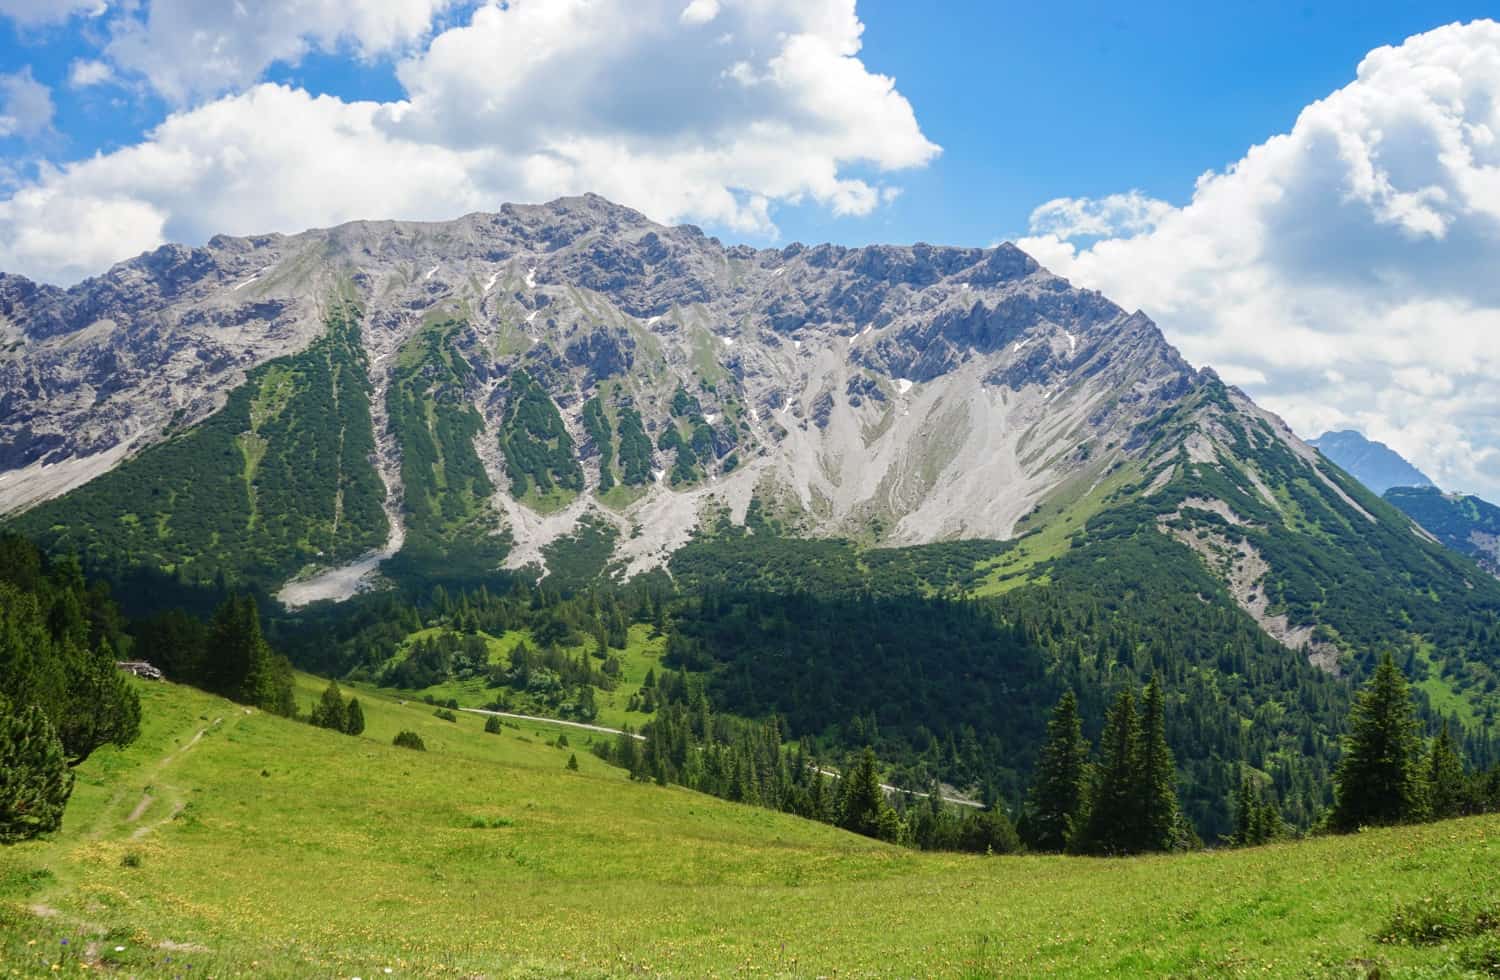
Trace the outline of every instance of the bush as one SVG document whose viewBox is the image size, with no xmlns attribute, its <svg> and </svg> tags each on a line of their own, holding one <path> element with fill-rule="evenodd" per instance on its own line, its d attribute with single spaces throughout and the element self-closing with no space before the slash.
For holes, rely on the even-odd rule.
<svg viewBox="0 0 1500 980">
<path fill-rule="evenodd" d="M 1375 938 L 1382 943 L 1421 945 L 1432 945 L 1500 930 L 1500 905 L 1446 894 L 1414 901 L 1398 903 L 1387 926 Z"/>
<path fill-rule="evenodd" d="M 407 730 L 403 730 L 396 735 L 393 740 L 393 745 L 399 747 L 420 751 L 425 751 L 425 745 L 421 737 L 417 733 Z"/>
<path fill-rule="evenodd" d="M 434 712 L 434 716 L 443 720 L 456 723 L 458 719 L 454 712 L 445 708 L 439 708 Z"/>
<path fill-rule="evenodd" d="M 503 728 L 500 716 L 492 715 L 487 718 L 484 728 L 485 733 L 497 734 L 501 733 Z"/>
</svg>

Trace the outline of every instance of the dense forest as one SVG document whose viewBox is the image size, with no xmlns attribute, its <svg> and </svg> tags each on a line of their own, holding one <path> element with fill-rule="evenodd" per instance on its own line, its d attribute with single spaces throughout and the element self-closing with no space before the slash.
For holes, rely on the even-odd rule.
<svg viewBox="0 0 1500 980">
<path fill-rule="evenodd" d="M 473 445 L 484 425 L 471 400 L 472 368 L 453 346 L 464 325 L 454 320 L 428 325 L 401 349 L 386 398 L 391 427 L 400 446 L 406 538 L 401 553 L 389 564 L 392 575 L 457 580 L 481 578 L 494 569 L 509 548 L 490 501 L 495 489 Z"/>
<path fill-rule="evenodd" d="M 86 583 L 77 560 L 47 560 L 31 544 L 13 535 L 0 536 L 0 843 L 8 843 L 57 829 L 74 782 L 71 769 L 104 744 L 124 745 L 134 740 L 140 728 L 140 701 L 115 663 L 131 649 L 128 625 L 102 585 Z"/>
<path fill-rule="evenodd" d="M 249 372 L 245 383 L 232 391 L 224 407 L 194 427 L 178 432 L 78 489 L 7 521 L 7 526 L 55 554 L 76 554 L 90 571 L 124 586 L 123 579 L 140 575 L 188 587 L 224 582 L 236 588 L 282 582 L 308 563 L 346 561 L 380 545 L 387 534 L 383 486 L 371 462 L 375 447 L 369 409 L 370 387 L 359 342 L 359 310 L 345 304 L 330 313 L 327 333 L 299 354 L 275 359 Z"/>
</svg>

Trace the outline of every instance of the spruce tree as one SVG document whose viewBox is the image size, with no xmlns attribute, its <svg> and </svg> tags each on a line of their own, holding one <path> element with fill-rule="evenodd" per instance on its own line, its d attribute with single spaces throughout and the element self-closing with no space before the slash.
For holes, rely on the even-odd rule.
<svg viewBox="0 0 1500 980">
<path fill-rule="evenodd" d="M 1158 678 L 1154 676 L 1146 687 L 1136 753 L 1136 765 L 1131 849 L 1138 851 L 1158 851 L 1170 849 L 1178 844 L 1180 819 L 1176 787 L 1175 763 L 1166 739 L 1163 696 Z"/>
<path fill-rule="evenodd" d="M 73 787 L 74 775 L 68 766 L 63 747 L 45 713 L 34 704 L 15 711 L 7 700 L 0 699 L 0 843 L 9 844 L 54 831 L 60 827 L 64 809 Z"/>
<path fill-rule="evenodd" d="M 1336 830 L 1353 831 L 1364 825 L 1384 825 L 1413 820 L 1420 815 L 1422 801 L 1420 763 L 1421 752 L 1414 709 L 1406 681 L 1388 652 L 1382 659 L 1373 676 L 1358 695 L 1350 716 L 1350 727 L 1336 773 L 1335 804 L 1329 823 Z"/>
<path fill-rule="evenodd" d="M 1046 851 L 1060 851 L 1064 849 L 1078 819 L 1083 801 L 1089 749 L 1083 734 L 1075 695 L 1069 690 L 1062 695 L 1047 726 L 1047 740 L 1042 750 L 1031 796 L 1031 814 L 1028 822 L 1029 842 L 1034 849 Z"/>
<path fill-rule="evenodd" d="M 883 812 L 890 808 L 880 784 L 873 748 L 867 746 L 853 770 L 845 778 L 846 786 L 839 826 L 845 829 L 871 837 L 881 838 Z"/>
<path fill-rule="evenodd" d="M 1133 692 L 1128 687 L 1120 692 L 1109 712 L 1100 743 L 1101 760 L 1094 768 L 1084 820 L 1069 846 L 1084 853 L 1101 854 L 1121 854 L 1130 852 L 1134 842 L 1131 835 L 1132 809 L 1137 801 L 1137 753 L 1139 745 L 1139 727 Z"/>
<path fill-rule="evenodd" d="M 566 768 L 573 771 L 577 771 L 579 767 L 578 761 L 575 753 L 570 753 L 569 759 L 566 765 Z"/>
<path fill-rule="evenodd" d="M 358 736 L 363 733 L 365 726 L 365 720 L 362 708 L 357 698 L 351 698 L 347 705 L 344 733 L 353 736 Z"/>
<path fill-rule="evenodd" d="M 319 702 L 312 710 L 310 721 L 313 725 L 341 732 L 345 730 L 347 722 L 347 709 L 336 680 L 331 680 L 324 690 Z"/>
<path fill-rule="evenodd" d="M 1468 796 L 1467 777 L 1447 721 L 1445 721 L 1428 754 L 1426 779 L 1429 814 L 1432 819 L 1445 819 L 1458 816 L 1464 812 Z"/>
<path fill-rule="evenodd" d="M 500 734 L 502 731 L 502 723 L 501 719 L 497 714 L 488 716 L 484 726 L 484 732 L 492 734 Z"/>
</svg>

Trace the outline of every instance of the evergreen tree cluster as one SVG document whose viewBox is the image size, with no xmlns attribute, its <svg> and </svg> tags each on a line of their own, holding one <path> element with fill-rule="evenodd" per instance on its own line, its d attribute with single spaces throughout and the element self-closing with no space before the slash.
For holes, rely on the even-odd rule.
<svg viewBox="0 0 1500 980">
<path fill-rule="evenodd" d="M 324 690 L 319 701 L 312 709 L 309 720 L 312 725 L 336 731 L 356 737 L 364 732 L 365 721 L 362 707 L 356 697 L 351 697 L 346 703 L 336 680 L 332 680 Z"/>
<path fill-rule="evenodd" d="M 206 625 L 181 610 L 170 610 L 139 623 L 135 630 L 138 644 L 171 681 L 186 683 L 262 710 L 289 717 L 296 715 L 291 662 L 273 650 L 263 634 L 258 604 L 251 595 L 232 595 L 219 605 Z"/>
<path fill-rule="evenodd" d="M 137 737 L 140 724 L 140 700 L 116 662 L 132 649 L 125 622 L 102 586 L 86 584 L 76 560 L 46 561 L 37 549 L 19 537 L 0 535 L 0 842 L 8 843 L 57 829 L 74 781 L 71 769 L 104 744 L 127 745 Z"/>
<path fill-rule="evenodd" d="M 637 734 L 627 731 L 612 742 L 595 743 L 596 754 L 628 770 L 635 780 L 681 785 L 726 799 L 781 811 L 835 825 L 866 836 L 924 849 L 1006 853 L 1020 849 L 1019 837 L 1002 808 L 960 808 L 944 804 L 937 786 L 923 800 L 912 794 L 889 794 L 882 786 L 874 752 L 868 747 L 855 755 L 843 774 L 835 773 L 806 756 L 800 743 L 788 750 L 781 720 L 774 717 L 758 724 L 714 712 L 698 680 L 676 672 L 668 672 L 651 687 L 660 701 L 656 716 Z"/>
<path fill-rule="evenodd" d="M 1178 805 L 1175 764 L 1167 742 L 1164 697 L 1158 678 L 1148 682 L 1138 711 L 1134 690 L 1129 686 L 1119 692 L 1110 710 L 1100 742 L 1098 761 L 1088 763 L 1089 747 L 1078 720 L 1076 696 L 1067 691 L 1055 707 L 1022 827 L 1030 844 L 1038 850 L 1068 850 L 1084 854 L 1117 855 L 1186 848 L 1194 842 L 1194 833 L 1184 820 Z"/>
<path fill-rule="evenodd" d="M 1335 803 L 1326 821 L 1331 830 L 1349 832 L 1363 827 L 1418 822 L 1500 810 L 1500 764 L 1487 772 L 1469 771 L 1448 722 L 1444 721 L 1429 746 L 1424 741 L 1408 681 L 1390 655 L 1385 656 L 1356 699 L 1336 776 Z"/>
</svg>

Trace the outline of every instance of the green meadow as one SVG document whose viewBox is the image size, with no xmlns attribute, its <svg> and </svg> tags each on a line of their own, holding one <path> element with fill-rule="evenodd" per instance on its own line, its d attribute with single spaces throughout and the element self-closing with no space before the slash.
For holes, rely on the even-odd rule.
<svg viewBox="0 0 1500 980">
<path fill-rule="evenodd" d="M 487 735 L 480 716 L 438 719 L 430 706 L 360 691 L 368 725 L 363 737 L 350 737 L 261 713 L 181 686 L 141 683 L 143 734 L 129 749 L 101 748 L 83 766 L 60 834 L 0 850 L 0 976 L 70 975 L 96 969 L 124 976 L 382 977 L 387 976 L 954 976 L 1484 976 L 1500 966 L 1500 818 L 1488 817 L 1242 850 L 1116 860 L 923 854 L 892 847 L 822 825 L 669 787 L 636 784 L 589 753 L 586 733 L 524 722 Z M 394 748 L 390 740 L 401 729 L 420 733 L 427 752 Z M 303 676 L 297 694 L 306 711 L 324 682 Z"/>
</svg>

